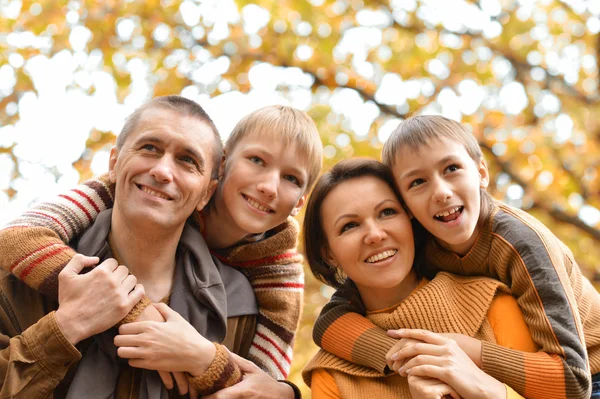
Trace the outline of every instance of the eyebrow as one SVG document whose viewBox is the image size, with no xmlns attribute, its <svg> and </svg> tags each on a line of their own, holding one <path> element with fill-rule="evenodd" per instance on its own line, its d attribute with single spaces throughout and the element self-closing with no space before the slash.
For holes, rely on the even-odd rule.
<svg viewBox="0 0 600 399">
<path fill-rule="evenodd" d="M 205 163 L 204 158 L 201 153 L 198 152 L 192 148 L 187 146 L 183 148 L 184 152 L 190 155 L 198 161 L 198 166 L 202 174 L 205 169 Z M 165 141 L 155 136 L 149 136 L 142 136 L 138 138 L 135 142 L 136 146 L 144 142 L 160 144 L 164 145 Z"/>
<path fill-rule="evenodd" d="M 334 223 L 334 227 L 336 226 L 341 219 L 348 218 L 358 217 L 358 215 L 356 214 L 343 214 L 338 217 Z M 383 200 L 377 204 L 375 206 L 373 209 L 377 209 L 387 202 L 397 203 L 398 202 L 391 199 L 385 199 Z"/>
<path fill-rule="evenodd" d="M 418 175 L 422 174 L 423 173 L 423 169 L 413 169 L 408 172 L 404 174 L 401 174 L 400 179 L 404 179 Z M 447 163 L 452 160 L 453 160 L 457 158 L 455 155 L 451 154 L 446 156 L 439 161 L 437 162 L 436 166 L 440 166 Z"/>
</svg>

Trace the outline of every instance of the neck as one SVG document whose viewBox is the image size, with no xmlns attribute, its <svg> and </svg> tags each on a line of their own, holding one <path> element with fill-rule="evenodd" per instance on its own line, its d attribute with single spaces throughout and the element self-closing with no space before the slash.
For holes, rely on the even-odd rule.
<svg viewBox="0 0 600 399">
<path fill-rule="evenodd" d="M 154 302 L 158 302 L 170 293 L 171 289 L 176 262 L 176 252 L 184 226 L 176 229 L 168 229 L 148 223 L 138 223 L 124 219 L 115 204 L 115 208 L 112 215 L 111 224 L 111 234 L 114 247 L 121 261 L 145 288 L 146 295 Z"/>
<path fill-rule="evenodd" d="M 388 308 L 401 302 L 412 293 L 419 283 L 419 280 L 415 272 L 412 269 L 399 285 L 393 287 L 381 289 L 383 288 L 362 287 L 358 285 L 356 285 L 365 306 L 368 311 L 373 311 Z"/>
<path fill-rule="evenodd" d="M 251 234 L 240 228 L 234 221 L 225 208 L 224 203 L 219 192 L 217 192 L 211 204 L 203 210 L 204 222 L 204 237 L 209 248 L 214 249 L 222 249 L 230 247 L 237 244 Z"/>
</svg>

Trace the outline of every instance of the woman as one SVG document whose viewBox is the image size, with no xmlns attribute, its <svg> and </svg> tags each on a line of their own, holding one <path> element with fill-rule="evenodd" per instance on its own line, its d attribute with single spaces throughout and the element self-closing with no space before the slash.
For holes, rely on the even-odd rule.
<svg viewBox="0 0 600 399">
<path fill-rule="evenodd" d="M 469 345 L 486 340 L 532 351 L 535 346 L 516 303 L 502 283 L 488 278 L 466 278 L 440 273 L 430 280 L 424 276 L 424 270 L 414 253 L 421 241 L 420 227 L 404 209 L 390 170 L 375 160 L 350 159 L 340 162 L 319 179 L 308 203 L 303 230 L 307 259 L 314 275 L 326 284 L 354 291 L 356 300 L 363 303 L 368 319 L 384 329 L 412 329 L 400 334 L 401 340 L 388 353 L 388 364 L 401 374 L 383 375 L 374 370 L 354 364 L 323 351 L 319 352 L 304 370 L 303 377 L 312 390 L 314 398 L 359 398 L 376 395 L 383 397 L 411 397 L 441 398 L 447 395 L 457 398 L 495 398 L 520 397 L 510 388 L 481 371 L 459 344 L 468 349 Z M 324 336 L 323 340 L 331 340 L 343 346 L 360 338 L 362 325 L 358 324 L 354 331 L 345 331 L 343 336 Z M 406 363 L 395 360 L 391 355 L 399 351 Z"/>
</svg>

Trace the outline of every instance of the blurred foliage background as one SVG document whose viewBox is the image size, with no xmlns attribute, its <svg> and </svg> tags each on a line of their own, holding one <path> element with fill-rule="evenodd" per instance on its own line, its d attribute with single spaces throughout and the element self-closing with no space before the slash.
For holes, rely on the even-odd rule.
<svg viewBox="0 0 600 399">
<path fill-rule="evenodd" d="M 57 182 L 66 174 L 82 179 L 92 176 L 95 155 L 108 151 L 127 112 L 84 99 L 109 98 L 110 103 L 128 105 L 127 111 L 153 95 L 182 94 L 203 104 L 232 93 L 278 93 L 278 101 L 305 108 L 316 121 L 325 147 L 326 167 L 349 156 L 379 157 L 381 145 L 401 120 L 411 113 L 437 113 L 468 123 L 481 144 L 493 175 L 491 191 L 495 197 L 527 210 L 544 222 L 572 249 L 584 273 L 597 284 L 600 277 L 600 117 L 599 70 L 600 62 L 600 3 L 596 0 L 492 0 L 470 1 L 448 0 L 259 0 L 255 1 L 197 0 L 0 0 L 0 171 L 1 207 L 36 199 L 36 195 L 23 196 L 34 169 Z M 48 158 L 43 152 L 53 152 L 64 158 L 60 148 L 70 141 L 58 131 L 47 131 L 41 106 L 65 99 L 49 96 L 51 85 L 90 107 L 100 104 L 94 111 L 106 120 L 108 114 L 119 114 L 120 122 L 75 125 L 85 137 L 66 167 Z M 299 371 L 316 350 L 311 338 L 312 323 L 331 291 L 317 283 L 308 272 L 304 316 L 296 344 L 292 380 L 304 388 Z M 71 116 L 67 108 L 60 122 L 69 125 Z M 45 146 L 52 141 L 60 147 Z M 226 108 L 229 100 L 218 104 Z"/>
</svg>

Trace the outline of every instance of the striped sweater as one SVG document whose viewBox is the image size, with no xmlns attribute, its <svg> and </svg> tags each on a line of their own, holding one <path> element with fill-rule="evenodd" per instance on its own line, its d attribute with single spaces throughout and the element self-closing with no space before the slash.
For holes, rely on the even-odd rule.
<svg viewBox="0 0 600 399">
<path fill-rule="evenodd" d="M 263 240 L 233 247 L 213 254 L 225 263 L 241 270 L 248 278 L 256 295 L 259 313 L 257 321 L 257 327 L 248 358 L 276 379 L 286 379 L 290 371 L 294 337 L 299 324 L 303 300 L 304 280 L 302 257 L 296 250 L 299 229 L 297 221 L 290 217 L 286 222 L 269 232 Z M 52 298 L 58 298 L 58 274 L 76 253 L 66 243 L 78 238 L 93 222 L 98 213 L 113 206 L 114 186 L 109 183 L 108 176 L 104 175 L 98 179 L 89 180 L 51 201 L 38 204 L 8 224 L 0 230 L 0 267 L 12 273 L 29 286 Z M 138 308 L 131 312 L 139 312 Z"/>
<path fill-rule="evenodd" d="M 483 371 L 509 385 L 526 398 L 590 398 L 590 374 L 600 373 L 600 295 L 581 273 L 570 250 L 539 221 L 527 213 L 495 201 L 492 211 L 482 227 L 479 237 L 471 250 L 463 257 L 443 249 L 432 239 L 425 248 L 427 262 L 437 269 L 468 276 L 489 276 L 504 282 L 516 298 L 535 341 L 541 348 L 540 352 L 528 353 L 505 348 L 489 342 L 484 342 L 482 348 Z M 315 325 L 314 340 L 322 348 L 353 363 L 370 367 L 381 372 L 386 369 L 385 355 L 395 341 L 361 315 L 361 308 L 357 301 L 345 297 L 343 290 L 324 307 Z M 361 332 L 346 341 L 323 337 L 343 337 L 349 326 L 361 324 Z"/>
</svg>

